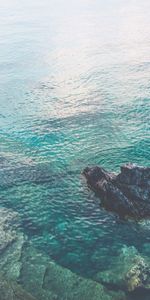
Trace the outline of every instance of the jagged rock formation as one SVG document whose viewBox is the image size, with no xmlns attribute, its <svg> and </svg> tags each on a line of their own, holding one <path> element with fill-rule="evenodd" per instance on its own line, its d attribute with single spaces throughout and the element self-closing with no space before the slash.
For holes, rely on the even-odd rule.
<svg viewBox="0 0 150 300">
<path fill-rule="evenodd" d="M 138 219 L 143 218 L 150 217 L 150 167 L 141 167 L 134 164 L 129 163 L 122 166 L 121 169 L 121 173 L 117 175 L 114 173 L 108 172 L 102 168 L 97 166 L 95 167 L 87 167 L 83 173 L 85 176 L 89 185 L 96 193 L 101 199 L 103 206 L 109 210 L 114 211 L 122 217 L 132 217 Z"/>
<path fill-rule="evenodd" d="M 114 267 L 111 268 L 103 272 L 99 272 L 96 276 L 96 280 L 97 280 L 103 284 L 113 286 L 117 288 L 121 288 L 124 290 L 131 292 L 139 288 L 150 290 L 150 265 L 148 261 L 143 257 L 139 254 L 135 247 L 125 247 L 127 246 L 123 247 L 118 255 L 114 260 Z"/>
</svg>

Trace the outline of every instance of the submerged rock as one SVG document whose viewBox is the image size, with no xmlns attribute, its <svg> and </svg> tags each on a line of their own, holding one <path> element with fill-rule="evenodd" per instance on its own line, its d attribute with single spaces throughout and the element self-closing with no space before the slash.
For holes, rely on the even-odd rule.
<svg viewBox="0 0 150 300">
<path fill-rule="evenodd" d="M 17 280 L 19 278 L 21 266 L 21 260 L 20 260 L 25 239 L 24 234 L 20 231 L 19 226 L 20 226 L 18 213 L 17 213 L 10 209 L 8 209 L 1 207 L 0 210 L 0 275 L 5 277 L 5 278 L 13 280 Z"/>
<path fill-rule="evenodd" d="M 150 167 L 141 167 L 134 164 L 129 163 L 121 167 L 121 173 L 117 175 L 114 173 L 108 172 L 102 168 L 97 166 L 95 167 L 87 167 L 83 172 L 91 189 L 95 191 L 96 193 L 101 199 L 103 206 L 107 209 L 115 212 L 122 217 L 132 217 L 138 219 L 146 217 L 150 217 Z"/>
<path fill-rule="evenodd" d="M 1 207 L 0 210 L 0 254 L 11 244 L 15 241 L 17 236 L 16 235 L 16 227 L 18 223 L 18 217 L 17 213 L 16 213 L 11 210 Z"/>
<path fill-rule="evenodd" d="M 39 300 L 89 300 L 124 300 L 125 298 L 124 293 L 120 292 L 116 293 L 108 291 L 103 285 L 92 280 L 83 278 L 73 273 L 69 270 L 58 265 L 51 261 L 50 257 L 37 251 L 35 248 L 28 243 L 25 243 L 25 237 L 20 229 L 20 225 L 18 213 L 17 213 L 12 210 L 1 207 L 0 210 L 0 300 L 31 300 L 35 298 Z M 22 286 L 17 285 L 18 280 Z"/>
<path fill-rule="evenodd" d="M 67 269 L 57 265 L 54 263 L 50 263 L 47 268 L 45 274 L 43 286 L 46 290 L 50 288 L 54 293 L 58 295 L 58 299 L 79 300 L 125 300 L 125 296 L 123 292 L 119 291 L 118 292 L 118 293 L 108 291 L 102 284 L 98 284 L 98 283 L 92 280 L 83 278 L 79 276 Z"/>
<path fill-rule="evenodd" d="M 19 285 L 17 284 L 17 280 L 19 279 L 22 266 L 21 257 L 24 244 L 25 240 L 25 236 L 20 229 L 20 222 L 18 213 L 14 212 L 13 210 L 2 207 L 0 207 L 0 300 L 36 300 L 27 292 Z"/>
<path fill-rule="evenodd" d="M 23 263 L 20 279 L 23 285 L 23 287 L 39 300 L 125 300 L 126 298 L 124 292 L 121 291 L 115 292 L 110 291 L 101 284 L 95 281 L 88 279 L 82 277 L 61 266 L 50 260 L 49 256 L 46 257 L 46 255 L 38 252 L 34 247 L 28 246 L 30 247 L 25 248 L 22 255 Z"/>
<path fill-rule="evenodd" d="M 6 279 L 0 278 L 0 300 L 36 300 L 36 299 L 24 290 L 21 286 L 14 282 L 10 282 L 5 280 Z"/>
<path fill-rule="evenodd" d="M 105 270 L 107 271 L 97 273 L 96 278 L 99 282 L 109 286 L 113 286 L 117 288 L 121 288 L 124 290 L 131 292 L 139 288 L 150 290 L 150 265 L 148 261 L 139 254 L 135 247 L 126 247 L 126 246 L 121 249 L 120 253 L 116 259 L 114 259 L 114 266 L 109 270 Z"/>
<path fill-rule="evenodd" d="M 101 284 L 95 281 L 81 277 L 67 269 L 60 266 L 51 260 L 49 256 L 37 251 L 29 242 L 25 243 L 25 237 L 20 228 L 19 217 L 17 213 L 9 209 L 4 208 L 0 208 L 0 287 L 0 300 L 34 300 L 35 298 L 38 300 L 110 300 L 125 300 L 126 298 L 124 292 L 120 291 L 115 292 L 110 291 Z M 17 284 L 18 281 L 21 285 L 21 286 Z"/>
</svg>

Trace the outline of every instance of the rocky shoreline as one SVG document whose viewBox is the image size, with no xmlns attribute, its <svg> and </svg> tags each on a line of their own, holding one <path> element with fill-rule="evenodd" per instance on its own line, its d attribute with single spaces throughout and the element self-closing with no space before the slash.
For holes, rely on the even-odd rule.
<svg viewBox="0 0 150 300">
<path fill-rule="evenodd" d="M 83 172 L 83 173 L 87 180 L 87 182 L 90 187 L 96 194 L 101 200 L 102 205 L 107 209 L 112 211 L 116 213 L 121 217 L 130 217 L 138 220 L 139 219 L 146 218 L 150 217 L 150 167 L 143 167 L 130 163 L 129 163 L 122 166 L 119 174 L 112 173 L 105 170 L 101 167 L 97 166 L 93 167 L 87 167 Z"/>
</svg>

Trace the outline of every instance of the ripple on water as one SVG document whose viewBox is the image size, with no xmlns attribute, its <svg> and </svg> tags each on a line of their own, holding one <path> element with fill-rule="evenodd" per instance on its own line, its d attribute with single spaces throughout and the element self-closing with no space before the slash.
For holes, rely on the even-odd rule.
<svg viewBox="0 0 150 300">
<path fill-rule="evenodd" d="M 1 87 L 0 92 L 1 105 L 0 120 L 0 182 L 1 204 L 10 207 L 19 212 L 22 218 L 22 227 L 29 237 L 30 241 L 36 247 L 53 258 L 60 264 L 67 267 L 76 272 L 91 277 L 100 270 L 104 270 L 113 265 L 113 260 L 124 245 L 136 247 L 141 254 L 149 256 L 149 225 L 145 226 L 133 222 L 129 223 L 118 220 L 115 215 L 107 212 L 100 207 L 98 199 L 88 189 L 81 173 L 85 166 L 95 164 L 100 164 L 108 170 L 118 171 L 120 165 L 129 161 L 144 165 L 149 165 L 150 141 L 149 137 L 150 129 L 149 73 L 150 68 L 149 57 L 149 1 L 124 1 L 93 1 L 58 1 L 44 1 L 45 5 L 41 4 L 41 0 L 33 0 L 22 3 L 23 7 L 16 1 L 12 4 L 7 0 L 2 4 L 3 16 L 0 20 L 0 41 L 1 45 L 0 68 Z"/>
</svg>

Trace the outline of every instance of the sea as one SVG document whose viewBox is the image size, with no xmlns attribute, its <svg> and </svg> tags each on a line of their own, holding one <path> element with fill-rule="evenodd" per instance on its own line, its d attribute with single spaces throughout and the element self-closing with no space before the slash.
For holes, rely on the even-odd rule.
<svg viewBox="0 0 150 300">
<path fill-rule="evenodd" d="M 145 166 L 150 165 L 150 0 L 144 0 L 26 0 L 0 0 L 0 205 L 18 212 L 21 219 L 21 226 L 30 243 L 39 251 L 48 256 L 58 264 L 84 277 L 93 279 L 98 272 L 110 269 L 120 250 L 124 247 L 134 247 L 140 255 L 150 257 L 150 225 L 146 227 L 132 221 L 121 220 L 114 214 L 101 207 L 99 199 L 89 189 L 82 173 L 85 167 L 93 165 L 99 165 L 110 171 L 119 172 L 121 165 L 130 162 Z"/>
</svg>

